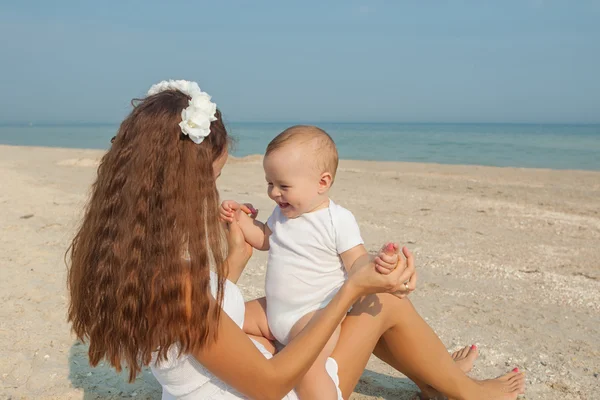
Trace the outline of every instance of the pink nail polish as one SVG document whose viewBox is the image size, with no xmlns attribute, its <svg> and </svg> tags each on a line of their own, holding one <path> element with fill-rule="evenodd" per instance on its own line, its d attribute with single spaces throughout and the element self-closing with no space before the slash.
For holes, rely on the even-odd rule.
<svg viewBox="0 0 600 400">
<path fill-rule="evenodd" d="M 477 346 L 473 344 L 471 347 L 472 351 L 473 350 L 477 349 Z"/>
<path fill-rule="evenodd" d="M 388 243 L 386 247 L 386 250 L 391 252 L 392 251 L 394 250 L 394 244 L 392 243 Z"/>
<path fill-rule="evenodd" d="M 511 371 L 517 373 L 519 372 L 519 369 L 517 368 L 515 368 Z"/>
</svg>

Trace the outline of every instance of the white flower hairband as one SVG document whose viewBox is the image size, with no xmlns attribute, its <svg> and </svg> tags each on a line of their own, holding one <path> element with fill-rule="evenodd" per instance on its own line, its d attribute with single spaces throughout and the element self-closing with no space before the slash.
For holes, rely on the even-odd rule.
<svg viewBox="0 0 600 400">
<path fill-rule="evenodd" d="M 181 112 L 182 120 L 179 124 L 183 134 L 188 135 L 194 143 L 199 144 L 210 134 L 210 126 L 211 122 L 217 120 L 216 115 L 216 104 L 211 101 L 211 96 L 201 90 L 196 82 L 181 80 L 170 80 L 163 81 L 152 86 L 146 95 L 150 96 L 168 90 L 177 90 L 191 97 L 188 107 Z"/>
</svg>

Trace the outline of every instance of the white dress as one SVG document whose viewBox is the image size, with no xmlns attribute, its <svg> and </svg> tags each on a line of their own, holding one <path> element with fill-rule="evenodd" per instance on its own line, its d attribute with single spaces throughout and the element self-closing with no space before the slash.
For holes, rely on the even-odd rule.
<svg viewBox="0 0 600 400">
<path fill-rule="evenodd" d="M 222 381 L 201 365 L 192 355 L 184 354 L 178 357 L 178 346 L 171 346 L 168 352 L 168 359 L 157 364 L 155 353 L 151 366 L 153 374 L 163 388 L 162 400 L 220 400 L 247 399 L 243 395 Z M 245 304 L 244 299 L 238 287 L 230 281 L 226 281 L 224 289 L 223 310 L 239 327 L 243 327 L 245 311 Z M 339 387 L 339 379 L 337 373 L 338 367 L 335 359 L 329 358 L 326 364 L 326 368 L 333 381 Z M 271 354 L 260 343 L 252 341 L 266 358 L 272 358 Z M 214 297 L 216 294 L 216 288 L 217 278 L 215 273 L 211 272 L 211 287 Z M 298 398 L 295 392 L 290 392 L 283 400 L 297 400 Z M 340 390 L 338 388 L 338 399 L 343 400 Z"/>
</svg>

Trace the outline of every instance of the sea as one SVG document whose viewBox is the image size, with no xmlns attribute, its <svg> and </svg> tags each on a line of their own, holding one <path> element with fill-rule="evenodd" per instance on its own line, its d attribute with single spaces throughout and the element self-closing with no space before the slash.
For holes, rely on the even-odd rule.
<svg viewBox="0 0 600 400">
<path fill-rule="evenodd" d="M 315 124 L 327 131 L 335 141 L 342 159 L 412 162 L 534 168 L 592 170 L 600 171 L 600 124 L 495 124 L 389 123 L 319 123 Z M 118 130 L 118 124 L 22 125 L 0 125 L 0 144 L 27 146 L 41 146 L 75 148 L 108 149 L 112 138 Z M 235 142 L 232 152 L 236 157 L 263 153 L 269 141 L 279 133 L 295 123 L 249 123 L 233 122 L 226 125 Z"/>
</svg>

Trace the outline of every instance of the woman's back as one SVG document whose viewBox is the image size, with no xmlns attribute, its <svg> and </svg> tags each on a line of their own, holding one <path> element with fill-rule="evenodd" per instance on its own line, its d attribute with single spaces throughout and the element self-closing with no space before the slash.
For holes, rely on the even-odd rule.
<svg viewBox="0 0 600 400">
<path fill-rule="evenodd" d="M 245 397 L 215 376 L 197 361 L 192 355 L 183 354 L 178 357 L 179 350 L 178 346 L 172 346 L 168 352 L 168 359 L 160 363 L 156 363 L 157 352 L 155 353 L 151 364 L 152 372 L 163 388 L 162 400 L 215 400 L 244 399 Z M 237 285 L 227 280 L 225 283 L 222 307 L 225 312 L 239 327 L 243 329 L 245 310 L 245 304 L 243 296 Z M 326 363 L 326 369 L 336 385 L 339 386 L 338 369 L 337 363 L 329 357 Z M 259 351 L 268 359 L 272 358 L 272 354 L 260 343 L 251 339 Z M 217 275 L 211 271 L 211 290 L 214 297 L 216 295 L 217 283 Z M 282 400 L 297 400 L 296 392 L 291 392 Z M 338 389 L 339 399 L 341 394 Z"/>
<path fill-rule="evenodd" d="M 157 353 L 155 353 L 151 364 L 152 372 L 163 388 L 163 399 L 236 399 L 243 398 L 239 393 L 235 393 L 230 387 L 216 377 L 200 364 L 191 354 L 181 354 L 178 358 L 179 348 L 174 345 L 168 350 L 168 359 L 156 364 Z M 238 287 L 230 281 L 225 281 L 224 294 L 222 307 L 225 313 L 242 329 L 244 321 L 245 305 L 243 297 Z M 216 297 L 217 281 L 216 274 L 211 271 L 211 291 Z M 258 349 L 266 355 L 272 356 L 256 342 Z"/>
</svg>

